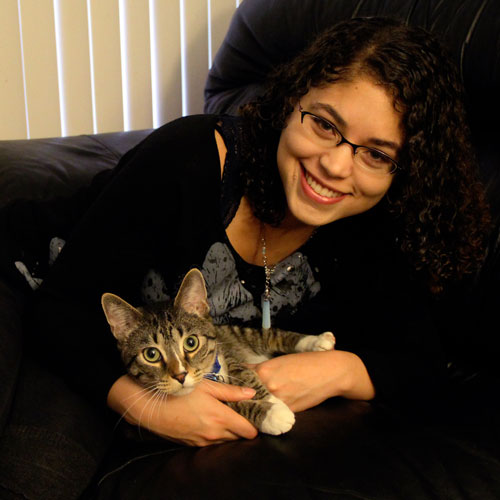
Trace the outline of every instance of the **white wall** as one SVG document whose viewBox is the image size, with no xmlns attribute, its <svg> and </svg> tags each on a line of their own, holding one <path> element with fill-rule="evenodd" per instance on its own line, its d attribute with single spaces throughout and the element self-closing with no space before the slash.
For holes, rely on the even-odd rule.
<svg viewBox="0 0 500 500">
<path fill-rule="evenodd" d="M 203 112 L 203 88 L 209 66 L 227 30 L 238 0 L 0 0 L 0 139 L 48 137 L 156 127 L 178 116 Z"/>
</svg>

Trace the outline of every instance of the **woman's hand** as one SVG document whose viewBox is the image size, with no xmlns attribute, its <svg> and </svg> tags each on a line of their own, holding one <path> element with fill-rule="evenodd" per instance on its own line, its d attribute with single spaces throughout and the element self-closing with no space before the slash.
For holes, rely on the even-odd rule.
<svg viewBox="0 0 500 500">
<path fill-rule="evenodd" d="M 270 392 L 282 400 L 295 412 L 304 410 L 317 405 L 330 397 L 341 396 L 351 399 L 371 400 L 375 395 L 375 391 L 365 366 L 358 356 L 349 352 L 333 350 L 321 352 L 308 352 L 279 356 L 270 360 L 252 366 Z"/>
<path fill-rule="evenodd" d="M 156 393 L 145 390 L 128 376 L 122 376 L 113 385 L 108 395 L 108 405 L 123 416 L 129 423 L 142 426 L 155 433 L 170 440 L 193 446 L 203 446 L 241 438 L 252 439 L 257 436 L 257 431 L 251 423 L 227 406 L 221 401 L 238 401 L 252 398 L 256 392 L 251 389 L 204 380 L 189 394 L 181 396 L 169 396 L 161 397 Z"/>
</svg>

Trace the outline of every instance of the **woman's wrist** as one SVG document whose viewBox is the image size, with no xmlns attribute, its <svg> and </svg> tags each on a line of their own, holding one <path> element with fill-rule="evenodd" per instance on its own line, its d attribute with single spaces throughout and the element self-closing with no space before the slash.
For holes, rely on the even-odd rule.
<svg viewBox="0 0 500 500">
<path fill-rule="evenodd" d="M 348 399 L 369 400 L 375 398 L 375 389 L 365 365 L 359 356 L 351 352 L 343 351 L 332 351 L 333 358 L 332 362 L 338 366 L 335 374 L 336 380 L 333 385 L 335 392 L 334 396 L 340 396 Z"/>
<path fill-rule="evenodd" d="M 142 392 L 140 388 L 126 375 L 124 375 L 117 379 L 108 392 L 107 403 L 110 408 L 122 416 L 129 424 L 138 425 L 138 420 L 136 420 L 130 410 L 141 396 Z"/>
</svg>

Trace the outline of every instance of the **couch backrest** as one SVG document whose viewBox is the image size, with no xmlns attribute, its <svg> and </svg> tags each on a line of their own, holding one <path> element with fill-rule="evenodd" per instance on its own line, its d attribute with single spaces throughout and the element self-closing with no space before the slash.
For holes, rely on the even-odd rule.
<svg viewBox="0 0 500 500">
<path fill-rule="evenodd" d="M 482 169 L 495 216 L 500 217 L 500 155 L 497 144 L 500 140 L 500 26 L 500 2 L 496 0 L 244 0 L 234 15 L 230 28 L 209 73 L 205 89 L 205 111 L 215 113 L 236 113 L 239 106 L 261 92 L 263 83 L 269 73 L 277 64 L 290 58 L 319 32 L 341 20 L 359 16 L 387 16 L 403 20 L 409 24 L 420 26 L 438 35 L 448 47 L 459 69 L 467 91 L 470 122 Z"/>
</svg>

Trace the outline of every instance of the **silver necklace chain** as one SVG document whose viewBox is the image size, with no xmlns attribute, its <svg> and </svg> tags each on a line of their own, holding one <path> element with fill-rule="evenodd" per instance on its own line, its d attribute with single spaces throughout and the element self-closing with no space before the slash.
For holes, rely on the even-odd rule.
<svg viewBox="0 0 500 500">
<path fill-rule="evenodd" d="M 269 267 L 267 256 L 265 235 L 264 234 L 264 225 L 262 222 L 261 229 L 261 234 L 262 256 L 265 274 L 265 283 L 264 292 L 261 297 L 262 319 L 262 325 L 263 329 L 267 329 L 271 327 L 271 309 L 270 302 L 271 282 L 271 278 L 275 270 L 276 264 Z M 315 231 L 309 237 L 311 238 L 314 235 Z"/>
<path fill-rule="evenodd" d="M 265 275 L 265 281 L 264 296 L 268 301 L 270 297 L 270 285 L 271 277 L 275 270 L 276 265 L 270 266 L 268 265 L 266 249 L 266 242 L 264 234 L 264 228 L 262 228 L 262 234 L 261 238 L 262 248 L 262 255 L 264 267 Z"/>
</svg>

